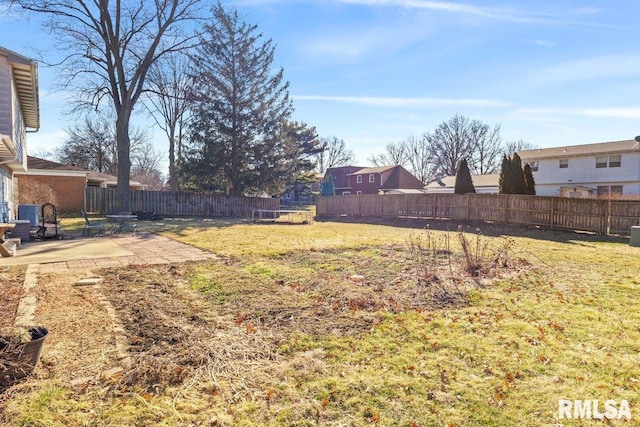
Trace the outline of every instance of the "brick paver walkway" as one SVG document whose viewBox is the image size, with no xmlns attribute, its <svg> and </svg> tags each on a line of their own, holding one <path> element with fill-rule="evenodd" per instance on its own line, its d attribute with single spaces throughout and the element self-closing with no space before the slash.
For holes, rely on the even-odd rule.
<svg viewBox="0 0 640 427">
<path fill-rule="evenodd" d="M 118 267 L 134 264 L 162 264 L 211 259 L 215 259 L 216 255 L 156 234 L 146 233 L 139 233 L 134 236 L 119 236 L 112 239 L 134 255 L 109 258 L 101 258 L 81 260 L 75 260 L 60 262 L 41 264 L 39 269 L 40 273 L 56 272 L 85 269 L 90 270 L 97 268 Z"/>
</svg>

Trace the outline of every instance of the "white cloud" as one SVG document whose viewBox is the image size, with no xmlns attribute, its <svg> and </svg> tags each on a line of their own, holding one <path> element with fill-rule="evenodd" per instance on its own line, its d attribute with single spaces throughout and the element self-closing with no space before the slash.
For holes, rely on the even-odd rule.
<svg viewBox="0 0 640 427">
<path fill-rule="evenodd" d="M 328 96 L 306 95 L 294 95 L 293 98 L 298 101 L 318 101 L 355 104 L 380 107 L 429 107 L 452 106 L 463 106 L 484 107 L 503 108 L 512 106 L 511 103 L 499 100 L 485 99 L 461 98 L 457 99 L 435 98 L 414 98 L 392 97 L 365 97 L 343 96 Z"/>
<path fill-rule="evenodd" d="M 468 4 L 437 1 L 415 0 L 338 0 L 339 2 L 351 4 L 369 5 L 376 6 L 396 6 L 409 8 L 435 10 L 456 13 L 461 13 L 487 17 L 494 17 L 494 13 L 487 9 Z"/>
<path fill-rule="evenodd" d="M 640 75 L 640 56 L 626 55 L 611 55 L 584 59 L 562 63 L 537 71 L 533 81 L 540 83 L 560 83 L 591 80 L 603 78 Z"/>
<path fill-rule="evenodd" d="M 405 8 L 437 11 L 467 15 L 483 18 L 508 22 L 523 23 L 556 24 L 567 24 L 566 17 L 572 17 L 597 14 L 599 10 L 592 8 L 580 8 L 569 11 L 533 11 L 508 7 L 483 7 L 468 3 L 431 0 L 334 0 L 342 3 L 359 5 L 374 6 L 382 6 L 401 7 Z"/>
<path fill-rule="evenodd" d="M 534 108 L 529 108 L 523 107 L 515 110 L 515 114 L 526 115 L 538 119 L 542 117 L 576 116 L 595 117 L 629 119 L 640 119 L 640 107 L 614 108 L 574 108 L 556 107 Z"/>
<path fill-rule="evenodd" d="M 603 11 L 601 9 L 595 8 L 585 7 L 581 7 L 583 8 L 576 8 L 570 12 L 574 15 L 592 15 L 599 14 Z"/>
<path fill-rule="evenodd" d="M 346 33 L 316 36 L 301 43 L 299 48 L 305 56 L 309 57 L 320 58 L 324 61 L 343 60 L 353 60 L 368 54 L 377 50 L 381 50 L 388 46 L 393 46 L 392 37 L 385 37 L 383 33 L 370 32 L 368 33 L 344 34 Z"/>
<path fill-rule="evenodd" d="M 540 46 L 550 48 L 552 48 L 556 46 L 556 43 L 554 42 L 544 40 L 540 39 L 537 39 L 529 41 L 529 43 Z"/>
<path fill-rule="evenodd" d="M 584 109 L 581 113 L 587 116 L 601 117 L 620 118 L 625 118 L 640 119 L 640 107 L 634 107 L 630 108 L 606 108 Z"/>
</svg>

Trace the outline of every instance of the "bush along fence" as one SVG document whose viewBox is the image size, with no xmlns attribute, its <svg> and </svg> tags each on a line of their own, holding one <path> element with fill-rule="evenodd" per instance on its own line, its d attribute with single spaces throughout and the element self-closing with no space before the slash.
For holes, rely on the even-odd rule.
<svg viewBox="0 0 640 427">
<path fill-rule="evenodd" d="M 162 216 L 187 216 L 210 217 L 250 217 L 253 210 L 260 209 L 275 210 L 279 209 L 280 198 L 242 197 L 223 196 L 203 193 L 135 190 L 130 192 L 131 208 L 133 212 L 141 211 Z M 89 212 L 107 214 L 116 211 L 116 188 L 86 187 L 85 210 Z"/>
<path fill-rule="evenodd" d="M 578 230 L 606 234 L 629 234 L 631 226 L 640 225 L 640 201 L 592 199 L 515 195 L 481 194 L 413 194 L 409 195 L 352 195 L 319 197 L 316 204 L 316 212 L 318 216 L 356 216 L 436 218 L 470 221 L 487 221 L 506 224 L 543 226 L 553 229 Z"/>
</svg>

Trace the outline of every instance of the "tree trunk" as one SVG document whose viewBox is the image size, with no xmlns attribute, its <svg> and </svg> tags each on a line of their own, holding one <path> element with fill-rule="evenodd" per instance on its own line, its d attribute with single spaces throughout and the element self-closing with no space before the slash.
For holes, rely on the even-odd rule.
<svg viewBox="0 0 640 427">
<path fill-rule="evenodd" d="M 116 189 L 117 196 L 116 203 L 117 213 L 131 214 L 130 193 L 130 167 L 131 169 L 130 154 L 129 123 L 132 108 L 123 106 L 117 113 L 116 128 L 116 136 L 118 160 L 117 186 Z"/>
<path fill-rule="evenodd" d="M 174 192 L 178 191 L 178 180 L 176 175 L 175 154 L 175 127 L 170 130 L 171 136 L 169 139 L 169 180 L 168 178 L 170 190 Z"/>
</svg>

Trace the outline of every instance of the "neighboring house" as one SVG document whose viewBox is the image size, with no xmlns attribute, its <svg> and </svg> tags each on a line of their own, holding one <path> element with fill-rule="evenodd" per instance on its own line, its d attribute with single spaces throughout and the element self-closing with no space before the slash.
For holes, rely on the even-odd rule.
<svg viewBox="0 0 640 427">
<path fill-rule="evenodd" d="M 17 218 L 17 195 L 14 191 L 14 176 L 15 172 L 27 170 L 27 150 L 26 133 L 39 130 L 40 125 L 38 83 L 38 72 L 37 63 L 30 59 L 4 48 L 0 47 L 0 221 L 6 221 Z"/>
<path fill-rule="evenodd" d="M 325 174 L 331 174 L 333 181 L 334 195 L 362 194 L 384 194 L 392 190 L 405 189 L 415 189 L 422 190 L 424 187 L 423 183 L 401 166 L 396 166 L 374 167 L 367 167 L 349 166 L 332 168 L 328 168 Z"/>
<path fill-rule="evenodd" d="M 619 141 L 529 150 L 518 152 L 523 164 L 530 164 L 536 185 L 536 194 L 544 196 L 593 197 L 610 194 L 633 195 L 640 195 L 640 142 L 633 140 Z"/>
<path fill-rule="evenodd" d="M 84 209 L 85 193 L 85 188 L 87 184 L 87 176 L 89 171 L 79 167 L 66 165 L 43 159 L 31 156 L 27 156 L 27 170 L 15 173 L 17 182 L 18 194 L 28 192 L 27 188 L 33 188 L 34 184 L 42 184 L 50 187 L 55 196 L 56 207 L 59 212 L 76 213 Z M 36 201 L 25 200 L 21 197 L 22 202 L 28 204 L 37 204 Z"/>
<path fill-rule="evenodd" d="M 117 177 L 87 170 L 76 166 L 66 165 L 32 156 L 27 156 L 27 169 L 23 171 L 18 171 L 14 173 L 17 183 L 18 194 L 34 184 L 44 184 L 51 188 L 55 196 L 58 211 L 62 213 L 77 213 L 85 208 L 85 201 L 86 187 L 99 187 L 103 188 L 116 187 Z M 145 187 L 137 181 L 130 181 L 130 189 L 139 190 Z M 28 205 L 35 202 L 25 200 Z"/>
<path fill-rule="evenodd" d="M 325 180 L 328 174 L 330 175 L 332 180 L 333 186 L 333 195 L 343 195 L 352 194 L 353 187 L 352 186 L 350 176 L 353 172 L 360 170 L 365 168 L 358 166 L 343 166 L 339 167 L 332 167 L 328 168 L 325 172 Z"/>
<path fill-rule="evenodd" d="M 90 171 L 87 177 L 87 186 L 94 187 L 108 188 L 117 186 L 117 177 L 112 175 L 104 174 L 94 171 Z M 143 184 L 134 180 L 129 180 L 129 186 L 131 190 L 142 190 L 147 187 Z"/>
<path fill-rule="evenodd" d="M 280 197 L 282 205 L 299 203 L 304 204 L 311 204 L 315 203 L 315 195 L 320 194 L 320 188 L 323 175 L 318 173 L 314 174 L 314 181 L 309 184 L 297 184 L 297 192 L 292 185 L 285 189 L 285 193 Z"/>
<path fill-rule="evenodd" d="M 499 174 L 488 174 L 484 175 L 472 175 L 471 178 L 477 194 L 495 194 L 499 193 Z M 455 187 L 456 176 L 448 176 L 443 178 L 439 178 L 426 186 L 426 193 L 454 193 Z"/>
</svg>

